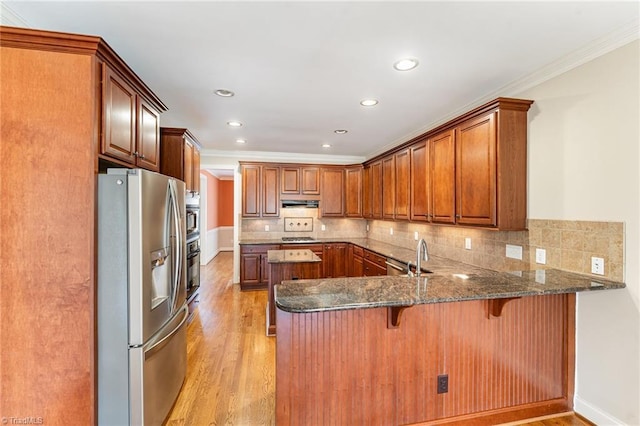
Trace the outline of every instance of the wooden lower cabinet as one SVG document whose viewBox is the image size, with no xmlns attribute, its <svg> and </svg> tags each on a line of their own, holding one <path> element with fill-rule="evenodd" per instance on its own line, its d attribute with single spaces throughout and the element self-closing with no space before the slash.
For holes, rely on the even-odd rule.
<svg viewBox="0 0 640 426">
<path fill-rule="evenodd" d="M 266 245 L 257 244 L 253 245 L 241 245 L 240 250 L 240 282 L 241 290 L 266 290 L 268 285 L 269 276 L 269 272 L 267 260 L 267 250 L 279 250 L 281 245 Z"/>
<path fill-rule="evenodd" d="M 378 276 L 387 275 L 386 258 L 375 253 L 371 251 L 364 249 L 363 252 L 363 272 L 362 276 Z"/>
<path fill-rule="evenodd" d="M 394 328 L 387 325 L 394 308 L 376 308 L 304 313 L 291 313 L 277 310 L 276 372 L 276 424 L 283 426 L 304 424 L 403 425 L 416 423 L 469 425 L 495 424 L 572 410 L 574 372 L 575 294 L 513 298 L 503 306 L 499 316 L 490 315 L 496 301 L 484 300 L 416 305 L 404 309 L 399 326 Z M 438 376 L 448 376 L 447 393 L 438 393 Z"/>
<path fill-rule="evenodd" d="M 360 277 L 364 276 L 364 259 L 363 255 L 364 249 L 361 247 L 354 244 L 348 244 L 347 265 L 347 275 L 350 277 Z"/>
<path fill-rule="evenodd" d="M 323 252 L 324 252 L 323 263 L 324 271 L 323 278 L 341 278 L 347 276 L 347 251 L 348 243 L 333 243 L 331 244 L 325 244 Z"/>
</svg>

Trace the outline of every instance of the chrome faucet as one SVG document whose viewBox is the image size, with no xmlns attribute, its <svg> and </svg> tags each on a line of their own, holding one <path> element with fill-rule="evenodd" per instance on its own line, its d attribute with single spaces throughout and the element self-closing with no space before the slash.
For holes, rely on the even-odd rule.
<svg viewBox="0 0 640 426">
<path fill-rule="evenodd" d="M 424 239 L 420 239 L 417 245 L 416 254 L 417 259 L 416 264 L 416 275 L 418 278 L 421 274 L 421 260 L 428 261 L 428 250 L 426 241 Z"/>
</svg>

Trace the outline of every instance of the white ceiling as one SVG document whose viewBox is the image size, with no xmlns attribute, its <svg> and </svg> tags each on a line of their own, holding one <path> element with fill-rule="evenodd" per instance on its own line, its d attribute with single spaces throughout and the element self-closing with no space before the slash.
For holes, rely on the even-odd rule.
<svg viewBox="0 0 640 426">
<path fill-rule="evenodd" d="M 292 153 L 307 155 L 326 154 L 352 158 L 368 158 L 492 97 L 510 95 L 505 88 L 617 31 L 637 27 L 639 8 L 637 1 L 615 2 L 379 2 L 165 2 L 59 2 L 3 1 L 3 16 L 11 15 L 13 25 L 102 36 L 162 100 L 170 109 L 160 117 L 162 126 L 187 127 L 200 140 L 205 150 Z M 391 65 L 404 55 L 418 58 L 421 66 L 410 72 L 396 72 Z M 237 93 L 233 98 L 220 98 L 212 92 L 220 87 Z M 379 99 L 379 106 L 364 108 L 358 101 L 371 97 Z M 225 122 L 238 119 L 245 124 L 239 129 L 229 128 Z M 335 135 L 334 129 L 348 129 L 347 135 Z M 234 142 L 238 137 L 248 140 L 243 147 Z M 320 148 L 323 143 L 333 144 L 330 149 Z"/>
</svg>

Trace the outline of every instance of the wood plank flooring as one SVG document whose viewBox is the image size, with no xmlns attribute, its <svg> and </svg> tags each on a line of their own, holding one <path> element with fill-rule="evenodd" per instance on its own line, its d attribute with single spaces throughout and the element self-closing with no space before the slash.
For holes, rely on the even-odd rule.
<svg viewBox="0 0 640 426">
<path fill-rule="evenodd" d="M 187 329 L 188 347 L 188 365 L 185 383 L 176 403 L 165 424 L 169 426 L 232 425 L 244 426 L 275 425 L 275 338 L 265 336 L 267 291 L 253 291 L 241 292 L 238 285 L 233 285 L 233 255 L 229 252 L 221 252 L 206 266 L 201 269 L 200 303 Z M 524 422 L 510 423 L 510 425 L 547 426 L 588 426 L 592 425 L 569 412 L 562 416 L 533 419 Z"/>
</svg>

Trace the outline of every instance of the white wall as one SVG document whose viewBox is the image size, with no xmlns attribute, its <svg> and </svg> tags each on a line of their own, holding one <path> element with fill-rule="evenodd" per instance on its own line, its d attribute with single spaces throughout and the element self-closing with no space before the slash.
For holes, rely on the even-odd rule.
<svg viewBox="0 0 640 426">
<path fill-rule="evenodd" d="M 637 40 L 517 95 L 535 101 L 529 113 L 529 217 L 535 219 L 621 221 L 625 223 L 625 275 L 626 289 L 577 295 L 577 329 L 575 410 L 598 424 L 640 424 L 640 268 L 640 95 L 640 44 Z"/>
</svg>

